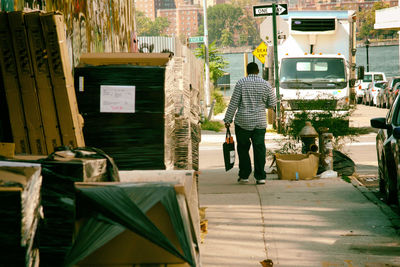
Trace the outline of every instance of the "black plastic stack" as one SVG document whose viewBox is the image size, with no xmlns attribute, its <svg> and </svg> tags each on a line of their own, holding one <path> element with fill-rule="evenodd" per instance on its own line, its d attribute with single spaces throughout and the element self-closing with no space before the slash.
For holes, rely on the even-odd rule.
<svg viewBox="0 0 400 267">
<path fill-rule="evenodd" d="M 4 266 L 25 266 L 25 257 L 26 251 L 24 247 L 21 247 L 21 242 L 22 216 L 21 212 L 22 208 L 21 203 L 21 191 L 17 190 L 12 190 L 14 191 L 1 192 L 0 197 L 0 229 L 5 229 L 0 232 L 0 238 L 1 242 L 0 249 L 0 264 L 5 264 Z"/>
<path fill-rule="evenodd" d="M 40 189 L 42 181 L 40 173 L 40 165 L 36 164 L 25 164 L 13 163 L 6 161 L 1 161 L 0 164 L 0 255 L 0 266 L 19 266 L 23 267 L 28 266 L 36 266 L 39 260 L 37 256 L 38 251 L 35 242 L 35 238 L 37 235 L 37 228 L 40 215 Z"/>
<path fill-rule="evenodd" d="M 75 69 L 75 85 L 79 111 L 84 119 L 84 126 L 83 130 L 86 145 L 99 148 L 112 157 L 120 170 L 130 170 L 165 169 L 164 156 L 164 100 L 165 96 L 164 89 L 165 67 L 120 65 L 110 65 L 106 66 L 82 66 Z M 135 113 L 100 113 L 100 85 L 129 86 L 135 86 Z M 83 80 L 83 86 L 78 83 Z"/>
<path fill-rule="evenodd" d="M 75 196 L 74 181 L 82 181 L 73 173 L 77 170 L 69 167 L 70 173 L 65 173 L 66 168 L 63 168 L 64 163 L 56 163 L 54 164 L 48 163 L 42 165 L 42 175 L 43 179 L 41 192 L 44 217 L 39 226 L 39 236 L 40 266 L 62 266 L 66 255 L 71 246 L 74 231 L 75 217 Z"/>
<path fill-rule="evenodd" d="M 11 123 L 10 125 L 8 106 L 6 100 L 5 92 L 3 84 L 1 72 L 0 75 L 0 142 L 13 142 L 13 139 L 11 133 Z"/>
<path fill-rule="evenodd" d="M 42 168 L 42 175 L 43 179 L 42 183 L 41 194 L 44 218 L 41 222 L 39 228 L 39 238 L 40 266 L 51 267 L 63 266 L 65 258 L 72 245 L 76 215 L 76 199 L 74 182 L 82 182 L 86 179 L 93 181 L 105 181 L 103 175 L 92 177 L 86 171 L 84 164 L 92 165 L 92 169 L 98 166 L 95 161 L 108 156 L 99 152 L 95 155 L 91 155 L 92 163 L 82 161 L 77 158 L 73 158 L 61 161 L 49 159 L 40 160 Z M 117 172 L 119 171 L 115 168 L 111 170 L 112 166 L 109 166 L 107 172 L 108 176 L 106 181 L 119 181 L 119 177 L 113 177 L 112 171 Z M 98 150 L 88 148 L 89 152 Z M 76 152 L 82 150 L 73 150 Z"/>
</svg>

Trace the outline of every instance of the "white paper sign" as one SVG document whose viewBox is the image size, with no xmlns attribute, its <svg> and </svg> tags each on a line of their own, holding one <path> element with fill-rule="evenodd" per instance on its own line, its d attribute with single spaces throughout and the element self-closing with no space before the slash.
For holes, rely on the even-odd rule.
<svg viewBox="0 0 400 267">
<path fill-rule="evenodd" d="M 100 90 L 100 112 L 105 113 L 135 113 L 135 86 L 127 86 L 101 85 Z"/>
</svg>

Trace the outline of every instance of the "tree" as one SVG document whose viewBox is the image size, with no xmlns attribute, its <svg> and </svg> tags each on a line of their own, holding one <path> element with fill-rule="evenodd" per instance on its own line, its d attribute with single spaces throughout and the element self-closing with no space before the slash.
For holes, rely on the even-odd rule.
<svg viewBox="0 0 400 267">
<path fill-rule="evenodd" d="M 220 37 L 221 45 L 222 47 L 226 47 L 233 46 L 234 43 L 233 38 L 233 34 L 228 29 L 224 29 L 222 32 L 221 39 Z"/>
<path fill-rule="evenodd" d="M 373 5 L 372 9 L 366 9 L 362 11 L 359 11 L 358 15 L 359 19 L 360 26 L 358 35 L 358 39 L 375 38 L 373 39 L 381 38 L 386 35 L 393 36 L 396 34 L 396 30 L 376 30 L 374 29 L 375 19 L 375 11 L 381 9 L 389 7 L 389 4 L 382 2 L 375 2 Z"/>
<path fill-rule="evenodd" d="M 137 32 L 139 36 L 163 36 L 165 31 L 169 26 L 169 22 L 167 18 L 163 17 L 158 17 L 153 21 L 149 18 L 145 16 L 143 12 L 138 11 L 136 12 Z"/>
<path fill-rule="evenodd" d="M 218 4 L 207 9 L 208 33 L 209 39 L 211 43 L 215 41 L 217 45 L 221 44 L 222 31 L 226 30 L 234 34 L 240 27 L 240 19 L 244 13 L 240 7 L 236 7 L 230 4 Z"/>
<path fill-rule="evenodd" d="M 224 71 L 223 71 L 228 65 L 229 63 L 218 53 L 214 40 L 214 42 L 209 45 L 209 61 L 210 79 L 214 82 L 212 83 L 216 84 L 217 80 L 224 75 Z M 204 52 L 205 48 L 203 44 L 202 46 L 196 49 L 195 52 L 196 57 L 200 58 L 205 59 L 205 54 Z"/>
<path fill-rule="evenodd" d="M 241 23 L 241 29 L 240 31 L 242 36 L 239 37 L 242 39 L 239 39 L 243 44 L 252 45 L 256 44 L 262 41 L 259 35 L 258 27 L 256 22 L 253 18 L 246 15 L 242 18 Z"/>
</svg>

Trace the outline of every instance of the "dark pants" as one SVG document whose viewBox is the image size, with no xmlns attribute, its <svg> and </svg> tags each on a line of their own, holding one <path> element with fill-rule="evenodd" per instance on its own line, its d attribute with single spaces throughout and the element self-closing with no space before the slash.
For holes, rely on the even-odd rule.
<svg viewBox="0 0 400 267">
<path fill-rule="evenodd" d="M 266 158 L 265 135 L 266 129 L 255 129 L 250 131 L 243 129 L 237 125 L 235 125 L 235 132 L 237 144 L 237 151 L 239 159 L 239 177 L 245 179 L 249 177 L 252 171 L 251 161 L 249 154 L 250 145 L 253 144 L 254 166 L 254 176 L 256 180 L 266 179 L 266 173 L 264 169 L 265 168 Z"/>
</svg>

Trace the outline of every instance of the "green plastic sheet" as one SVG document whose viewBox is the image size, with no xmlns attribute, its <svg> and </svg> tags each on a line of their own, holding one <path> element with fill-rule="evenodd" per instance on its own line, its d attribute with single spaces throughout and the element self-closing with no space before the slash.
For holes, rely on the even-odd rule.
<svg viewBox="0 0 400 267">
<path fill-rule="evenodd" d="M 65 266 L 73 266 L 121 233 L 127 229 L 145 238 L 176 256 L 187 262 L 192 266 L 196 266 L 191 252 L 189 240 L 184 230 L 185 229 L 175 191 L 173 183 L 140 183 L 136 184 L 130 183 L 122 183 L 105 186 L 82 187 L 78 189 L 77 207 L 90 207 L 90 217 L 85 224 L 80 230 L 75 240 L 73 245 L 66 258 Z M 151 221 L 146 215 L 146 212 L 159 202 L 164 206 L 170 216 L 173 227 L 182 249 L 183 255 L 171 242 Z M 84 213 L 89 215 L 89 211 Z"/>
</svg>

